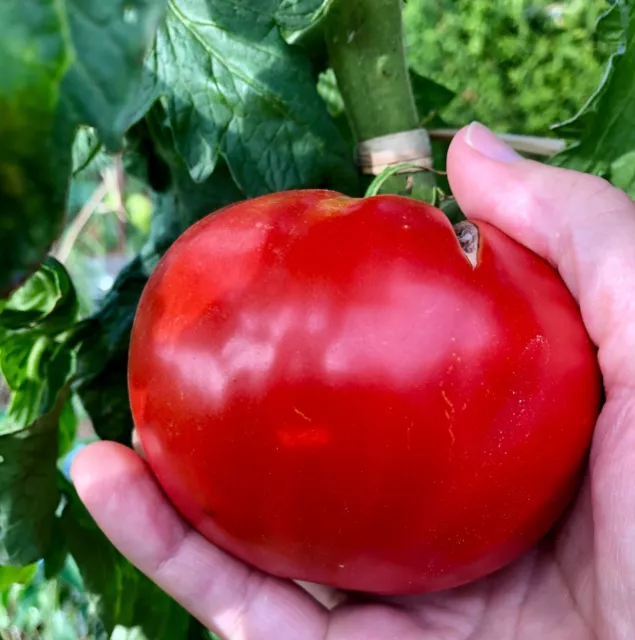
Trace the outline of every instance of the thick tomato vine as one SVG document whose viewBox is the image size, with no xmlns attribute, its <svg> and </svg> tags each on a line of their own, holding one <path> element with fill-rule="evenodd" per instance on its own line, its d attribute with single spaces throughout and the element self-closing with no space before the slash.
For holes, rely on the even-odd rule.
<svg viewBox="0 0 635 640">
<path fill-rule="evenodd" d="M 329 191 L 282 192 L 233 205 L 197 223 L 177 240 L 155 270 L 142 296 L 133 330 L 128 379 L 134 418 L 151 467 L 174 504 L 204 536 L 232 554 L 272 574 L 383 594 L 422 592 L 456 586 L 498 569 L 528 549 L 554 524 L 574 493 L 600 405 L 601 382 L 594 348 L 585 331 L 577 305 L 556 272 L 547 263 L 487 223 L 463 224 L 457 233 L 437 208 L 395 195 L 351 199 Z"/>
</svg>

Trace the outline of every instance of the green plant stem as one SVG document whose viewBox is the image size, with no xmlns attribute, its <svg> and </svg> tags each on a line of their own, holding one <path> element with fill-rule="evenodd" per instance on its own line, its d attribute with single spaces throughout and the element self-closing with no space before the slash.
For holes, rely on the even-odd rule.
<svg viewBox="0 0 635 640">
<path fill-rule="evenodd" d="M 334 0 L 326 19 L 325 34 L 330 62 L 336 76 L 353 132 L 358 143 L 377 137 L 418 128 L 420 124 L 411 86 L 405 54 L 402 18 L 402 0 Z M 434 176 L 428 172 L 415 174 L 416 190 L 427 191 L 435 184 Z M 393 176 L 386 183 L 385 188 L 393 193 L 403 191 L 404 176 Z"/>
<path fill-rule="evenodd" d="M 338 81 L 355 136 L 358 142 L 385 135 L 413 129 L 419 126 L 418 116 L 411 88 L 405 56 L 402 20 L 402 0 L 335 0 L 328 14 L 326 24 L 326 38 L 330 61 Z"/>
</svg>

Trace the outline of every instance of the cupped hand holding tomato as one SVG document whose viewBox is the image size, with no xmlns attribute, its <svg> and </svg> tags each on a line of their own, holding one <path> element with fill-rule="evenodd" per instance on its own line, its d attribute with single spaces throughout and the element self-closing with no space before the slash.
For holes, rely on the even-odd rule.
<svg viewBox="0 0 635 640">
<path fill-rule="evenodd" d="M 281 192 L 233 205 L 191 226 L 170 248 L 153 273 L 140 300 L 131 337 L 129 383 L 132 413 L 148 462 L 174 505 L 209 541 L 269 574 L 352 590 L 397 595 L 456 587 L 500 568 L 535 544 L 560 514 L 576 488 L 599 409 L 601 386 L 596 356 L 574 299 L 556 272 L 543 260 L 486 222 L 460 224 L 455 230 L 440 210 L 413 199 L 392 196 L 352 199 L 327 190 Z"/>
<path fill-rule="evenodd" d="M 279 482 L 269 510 L 242 511 L 240 501 L 251 497 L 238 477 L 235 498 L 199 484 L 196 455 L 168 440 L 192 465 L 179 469 L 181 484 L 157 473 L 173 499 L 198 528 L 232 552 L 230 534 L 251 543 L 249 561 L 266 564 L 265 548 L 292 560 L 304 544 L 344 526 L 333 546 L 350 558 L 356 548 L 378 548 L 402 567 L 402 574 L 434 588 L 444 585 L 439 566 L 466 568 L 459 580 L 473 578 L 475 556 L 488 558 L 488 571 L 516 554 L 547 527 L 564 502 L 585 446 L 585 435 L 565 426 L 580 423 L 597 400 L 594 374 L 584 374 L 559 354 L 555 328 L 548 323 L 567 304 L 547 285 L 528 276 L 524 291 L 544 293 L 554 308 L 532 307 L 530 295 L 500 284 L 497 312 L 480 326 L 461 326 L 461 314 L 451 313 L 426 343 L 416 336 L 406 345 L 395 345 L 393 336 L 408 333 L 402 317 L 364 315 L 365 309 L 377 311 L 378 300 L 389 299 L 421 319 L 424 310 L 407 286 L 424 283 L 407 257 L 414 246 L 402 228 L 402 262 L 378 249 L 374 259 L 395 276 L 373 288 L 361 286 L 358 272 L 336 301 L 357 313 L 344 314 L 338 327 L 305 317 L 315 334 L 340 329 L 338 347 L 325 352 L 325 341 L 304 345 L 292 334 L 291 346 L 305 354 L 312 351 L 325 368 L 314 372 L 290 349 L 268 360 L 266 347 L 290 330 L 298 310 L 324 309 L 324 297 L 303 300 L 291 277 L 284 297 L 290 312 L 284 325 L 278 306 L 242 296 L 247 347 L 262 349 L 240 365 L 246 342 L 231 344 L 234 328 L 216 343 L 234 365 L 235 380 L 219 376 L 216 396 L 201 398 L 204 410 L 211 413 L 225 407 L 231 424 L 239 424 L 258 401 L 269 411 L 292 411 L 272 429 L 281 450 L 278 457 L 290 479 L 286 487 Z M 290 583 L 260 574 L 216 548 L 182 522 L 160 492 L 146 466 L 130 452 L 106 442 L 83 451 L 73 467 L 78 490 L 100 525 L 123 552 L 203 621 L 226 637 L 324 638 L 380 638 L 467 637 L 477 625 L 484 637 L 519 637 L 524 626 L 530 637 L 591 637 L 628 623 L 635 562 L 627 536 L 635 526 L 629 468 L 633 463 L 630 418 L 633 334 L 629 326 L 627 286 L 635 277 L 629 241 L 635 233 L 632 202 L 598 179 L 519 160 L 476 124 L 456 138 L 450 153 L 450 179 L 462 207 L 471 217 L 489 221 L 556 265 L 581 307 L 590 338 L 597 344 L 608 397 L 593 442 L 590 474 L 570 516 L 555 534 L 508 568 L 465 587 L 420 598 L 374 600 L 373 604 L 342 603 L 329 612 Z M 547 399 L 540 409 L 552 416 L 551 431 L 541 430 L 545 450 L 525 440 L 498 442 L 509 456 L 529 448 L 545 462 L 540 474 L 527 458 L 517 460 L 517 475 L 508 471 L 492 445 L 492 465 L 482 464 L 482 478 L 471 465 L 464 447 L 490 443 L 477 418 L 462 420 L 461 396 L 478 402 L 493 425 L 507 411 L 516 410 L 516 424 L 524 425 L 521 401 L 512 406 L 512 397 L 535 398 L 542 388 Z M 168 407 L 182 380 L 190 380 L 195 392 L 203 372 L 194 328 L 205 332 L 209 315 L 193 325 L 187 309 L 169 311 L 189 351 L 189 362 L 170 374 L 161 368 L 161 356 L 174 363 L 169 334 L 152 335 L 167 347 L 148 358 L 148 366 L 165 376 L 164 399 Z M 372 507 L 393 521 L 381 520 L 353 547 L 354 526 L 347 521 L 322 523 L 306 505 L 307 529 L 294 519 L 276 522 L 284 506 L 308 493 L 326 513 L 344 513 L 351 486 L 357 488 L 359 514 L 368 521 Z M 333 438 L 345 438 L 354 435 L 343 459 L 333 461 L 333 479 L 320 472 L 326 502 L 304 473 L 292 465 L 288 450 L 312 464 Z M 491 392 L 476 393 L 469 366 L 454 378 L 443 345 L 460 335 L 458 358 L 475 357 L 493 377 Z M 338 418 L 310 394 L 326 371 L 351 410 L 338 424 L 343 434 L 319 430 Z M 364 470 L 369 458 L 392 490 L 418 481 L 417 491 L 392 496 L 389 504 L 374 506 L 387 495 L 375 477 L 347 485 L 341 480 L 347 457 L 350 467 Z M 418 526 L 433 567 L 410 569 L 417 564 L 416 537 L 404 530 L 396 551 L 385 543 L 394 521 Z M 427 435 L 442 459 L 427 454 L 419 433 L 409 433 L 404 418 L 435 416 L 444 427 Z M 296 395 L 290 408 L 283 393 L 256 393 L 264 381 L 249 364 L 266 361 L 282 390 L 285 383 Z M 396 440 L 388 440 L 384 457 L 360 437 L 359 424 L 367 425 L 375 439 L 382 420 L 396 425 Z M 421 348 L 428 349 L 427 367 L 438 366 L 437 389 L 421 388 L 422 401 L 403 372 L 421 376 Z M 233 291 L 249 285 L 247 257 L 242 264 L 227 264 L 225 300 L 231 305 Z M 527 346 L 529 379 L 514 380 L 502 361 L 487 362 L 485 333 L 493 357 L 521 358 Z M 394 367 L 377 365 L 391 360 L 378 339 L 376 358 L 353 339 L 363 329 L 376 338 L 393 339 Z M 342 390 L 334 382 L 349 378 L 350 366 L 360 373 L 360 386 L 376 386 L 369 412 L 355 386 Z M 480 296 L 446 288 L 443 308 L 482 303 Z M 552 400 L 554 387 L 565 397 L 569 385 L 586 393 L 563 408 Z M 442 232 L 429 250 L 441 260 L 448 255 L 452 234 Z M 248 440 L 226 438 L 221 448 L 239 460 Z M 290 543 L 286 553 L 269 541 L 247 540 L 254 529 Z M 266 484 L 266 462 L 247 449 L 254 476 Z M 384 562 L 368 580 L 398 580 L 400 575 Z M 581 363 L 588 362 L 583 339 L 572 322 L 562 340 L 579 340 Z M 310 253 L 299 256 L 293 278 L 316 278 L 317 274 L 301 266 Z M 544 341 L 514 339 L 534 330 L 536 321 L 542 324 Z M 144 438 L 150 461 L 161 454 L 162 442 Z M 532 362 L 547 360 L 561 374 L 556 381 Z M 355 237 L 347 253 L 333 258 L 339 271 L 355 251 Z M 426 466 L 420 472 L 405 453 L 414 447 Z M 264 455 L 273 455 L 271 442 L 251 433 Z M 211 309 L 213 326 L 228 326 L 221 309 Z M 226 462 L 217 457 L 209 473 L 229 474 Z M 454 537 L 433 536 L 431 516 L 442 530 L 455 532 Z M 498 483 L 499 495 L 484 492 L 488 478 Z M 293 385 L 299 380 L 310 380 L 305 398 Z M 175 430 L 187 428 L 187 423 L 167 412 Z M 440 493 L 429 491 L 422 478 L 436 479 Z M 407 399 L 389 417 L 397 392 Z M 257 330 L 274 306 L 268 331 Z M 391 463 L 398 445 L 403 468 Z M 497 397 L 494 383 L 508 391 L 508 398 Z M 444 476 L 448 463 L 464 473 Z M 192 289 L 179 292 L 196 307 Z M 252 246 L 247 236 L 241 245 L 248 257 Z M 511 518 L 507 533 L 500 523 L 505 513 Z M 503 330 L 511 317 L 516 324 L 514 333 Z M 266 499 L 266 487 L 253 486 L 252 490 Z M 205 375 L 212 376 L 214 359 L 210 357 Z M 224 530 L 204 524 L 221 520 Z M 522 534 L 509 545 L 511 530 Z M 203 418 L 193 409 L 194 427 Z M 476 273 L 466 260 L 465 275 Z M 361 582 L 364 576 L 354 572 L 347 575 Z M 462 525 L 466 534 L 460 541 L 456 533 Z M 549 501 L 547 486 L 558 488 Z M 497 525 L 488 530 L 487 514 Z M 293 483 L 294 471 L 305 484 Z M 228 239 L 227 251 L 236 254 Z"/>
</svg>

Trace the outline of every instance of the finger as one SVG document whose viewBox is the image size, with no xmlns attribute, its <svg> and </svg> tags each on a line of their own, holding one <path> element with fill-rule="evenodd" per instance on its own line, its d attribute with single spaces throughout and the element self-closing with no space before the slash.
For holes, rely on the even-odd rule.
<svg viewBox="0 0 635 640">
<path fill-rule="evenodd" d="M 184 522 L 165 498 L 146 465 L 132 450 L 114 443 L 100 442 L 86 447 L 75 459 L 71 472 L 78 493 L 95 520 L 115 546 L 136 566 L 179 602 L 206 626 L 227 639 L 271 640 L 323 639 L 326 627 L 326 611 L 293 583 L 270 577 L 250 568 L 207 542 Z"/>
<path fill-rule="evenodd" d="M 630 355 L 635 347 L 635 325 L 632 321 L 635 311 L 635 222 L 635 206 L 630 198 L 601 178 L 524 159 L 514 152 L 482 125 L 474 123 L 457 134 L 449 150 L 448 171 L 452 191 L 465 214 L 470 218 L 491 223 L 554 264 L 579 303 L 586 326 L 593 341 L 600 347 L 599 356 L 607 387 L 615 389 L 619 387 L 630 388 L 635 377 L 635 360 Z"/>
</svg>

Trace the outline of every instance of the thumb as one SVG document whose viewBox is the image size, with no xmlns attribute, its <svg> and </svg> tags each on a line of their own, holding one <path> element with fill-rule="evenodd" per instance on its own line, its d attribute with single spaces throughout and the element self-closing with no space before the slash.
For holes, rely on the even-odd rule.
<svg viewBox="0 0 635 640">
<path fill-rule="evenodd" d="M 482 125 L 474 123 L 459 132 L 451 144 L 448 156 L 448 176 L 453 193 L 467 218 L 491 223 L 553 264 L 579 303 L 584 321 L 591 338 L 599 348 L 599 358 L 607 388 L 617 384 L 629 386 L 634 378 L 635 370 L 631 355 L 635 349 L 635 204 L 627 195 L 601 178 L 524 159 Z"/>
</svg>

